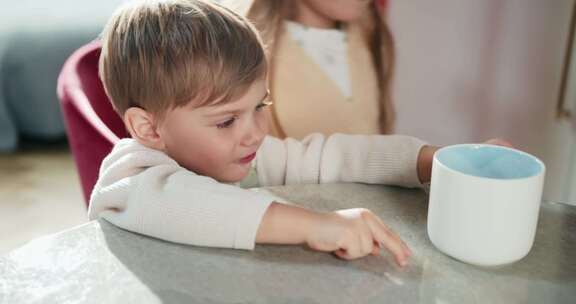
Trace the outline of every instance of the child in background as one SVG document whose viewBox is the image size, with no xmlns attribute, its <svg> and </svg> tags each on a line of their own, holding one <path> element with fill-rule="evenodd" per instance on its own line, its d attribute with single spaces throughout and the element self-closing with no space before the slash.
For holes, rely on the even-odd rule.
<svg viewBox="0 0 576 304">
<path fill-rule="evenodd" d="M 271 104 L 266 78 L 268 68 L 261 40 L 252 25 L 242 17 L 215 3 L 193 0 L 140 1 L 123 7 L 110 19 L 103 33 L 99 75 L 116 110 L 121 116 L 132 138 L 121 140 L 103 162 L 98 180 L 91 195 L 89 213 L 91 220 L 100 217 L 124 229 L 173 242 L 203 246 L 253 249 L 255 244 L 304 244 L 315 250 L 331 252 L 344 259 L 353 259 L 378 253 L 382 245 L 393 254 L 398 264 L 405 265 L 411 253 L 407 246 L 375 215 L 367 209 L 351 209 L 320 213 L 296 206 L 275 202 L 273 196 L 239 188 L 235 183 L 263 186 L 303 183 L 355 182 L 416 187 L 429 180 L 432 156 L 436 148 L 408 136 L 310 135 L 300 142 L 292 139 L 282 140 L 266 136 L 268 123 L 262 110 Z"/>
<path fill-rule="evenodd" d="M 392 99 L 392 82 L 395 58 L 393 37 L 387 25 L 383 0 L 340 0 L 336 1 L 314 0 L 226 0 L 227 5 L 245 15 L 261 33 L 269 55 L 269 82 L 275 104 L 270 110 L 271 135 L 283 138 L 287 136 L 300 139 L 311 133 L 317 132 L 327 135 L 337 133 L 360 134 L 389 134 L 393 132 L 395 120 L 394 105 Z"/>
</svg>

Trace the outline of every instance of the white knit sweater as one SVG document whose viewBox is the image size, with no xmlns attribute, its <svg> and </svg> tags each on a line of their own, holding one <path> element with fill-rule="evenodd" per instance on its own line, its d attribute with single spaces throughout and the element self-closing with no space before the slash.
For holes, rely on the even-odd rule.
<svg viewBox="0 0 576 304">
<path fill-rule="evenodd" d="M 101 217 L 122 228 L 138 233 L 173 242 L 203 246 L 253 249 L 257 231 L 263 215 L 274 198 L 267 194 L 248 190 L 232 185 L 220 183 L 209 177 L 198 175 L 180 166 L 163 152 L 148 148 L 131 139 L 122 139 L 102 163 L 98 180 L 91 195 L 89 211 L 90 220 Z M 348 135 L 336 134 L 329 137 L 314 133 L 301 141 L 290 139 L 282 140 L 272 137 L 267 137 L 258 151 L 254 164 L 260 186 L 306 183 L 322 183 L 351 182 L 398 185 L 409 187 L 420 186 L 416 169 L 418 153 L 424 142 L 411 137 L 396 135 Z"/>
</svg>

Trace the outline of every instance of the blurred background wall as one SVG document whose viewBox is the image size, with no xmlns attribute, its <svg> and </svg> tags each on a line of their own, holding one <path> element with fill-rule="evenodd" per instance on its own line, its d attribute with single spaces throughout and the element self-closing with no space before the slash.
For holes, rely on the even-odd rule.
<svg viewBox="0 0 576 304">
<path fill-rule="evenodd" d="M 389 1 L 391 25 L 396 39 L 397 53 L 397 70 L 395 86 L 395 98 L 398 114 L 397 132 L 414 135 L 436 144 L 449 144 L 481 141 L 494 137 L 502 137 L 508 139 L 519 148 L 541 157 L 547 167 L 547 173 L 544 199 L 576 203 L 576 112 L 570 117 L 557 118 L 557 109 L 561 78 L 570 28 L 570 20 L 574 5 L 574 0 L 553 0 L 549 1 L 531 0 L 449 0 L 429 1 L 413 0 L 409 1 Z M 576 65 L 572 64 L 572 76 L 569 80 L 563 109 L 570 112 L 576 105 Z"/>
</svg>

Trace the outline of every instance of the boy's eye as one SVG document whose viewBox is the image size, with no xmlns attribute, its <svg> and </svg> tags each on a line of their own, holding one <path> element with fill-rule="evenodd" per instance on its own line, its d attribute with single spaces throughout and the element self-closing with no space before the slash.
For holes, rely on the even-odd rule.
<svg viewBox="0 0 576 304">
<path fill-rule="evenodd" d="M 231 127 L 237 118 L 238 117 L 232 117 L 224 122 L 216 125 L 219 129 L 227 128 Z"/>
</svg>

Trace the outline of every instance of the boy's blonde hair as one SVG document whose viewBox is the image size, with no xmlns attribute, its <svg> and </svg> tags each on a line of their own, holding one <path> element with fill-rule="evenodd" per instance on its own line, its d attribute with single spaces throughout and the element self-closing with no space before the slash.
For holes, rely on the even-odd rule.
<svg viewBox="0 0 576 304">
<path fill-rule="evenodd" d="M 252 83 L 266 75 L 267 67 L 262 42 L 253 26 L 243 17 L 217 4 L 206 1 L 192 0 L 159 0 L 155 1 L 139 1 L 123 6 L 110 19 L 102 34 L 102 49 L 99 65 L 100 77 L 116 111 L 122 116 L 129 107 L 139 107 L 157 115 L 161 118 L 167 110 L 186 105 L 193 100 L 196 106 L 225 102 L 243 95 Z"/>
</svg>

